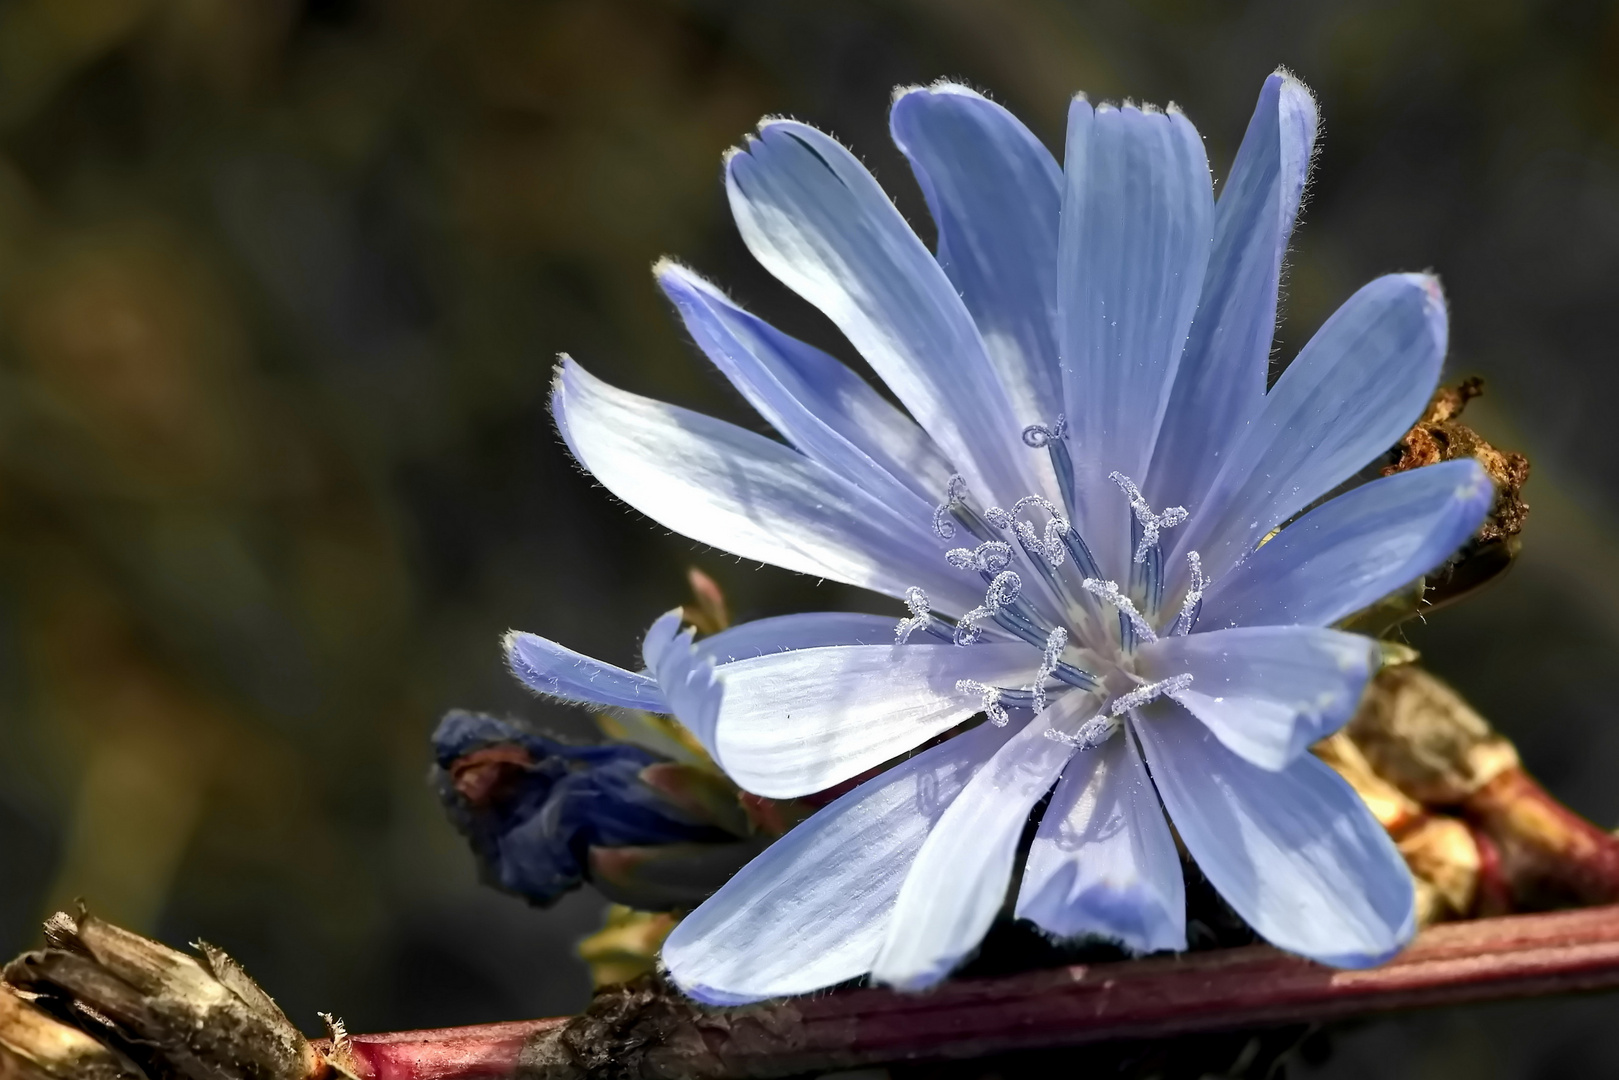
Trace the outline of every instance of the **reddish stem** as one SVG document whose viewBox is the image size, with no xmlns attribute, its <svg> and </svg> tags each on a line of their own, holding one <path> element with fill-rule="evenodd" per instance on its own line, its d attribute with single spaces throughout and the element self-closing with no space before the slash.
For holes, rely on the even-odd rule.
<svg viewBox="0 0 1619 1080">
<path fill-rule="evenodd" d="M 1462 807 L 1467 817 L 1494 841 L 1500 855 L 1502 873 L 1512 884 L 1514 897 L 1520 907 L 1543 907 L 1561 904 L 1605 904 L 1619 901 L 1619 840 L 1556 800 L 1521 768 L 1507 768 L 1467 798 Z"/>
<path fill-rule="evenodd" d="M 867 988 L 732 1010 L 703 1010 L 665 999 L 624 1011 L 623 1026 L 591 1025 L 596 1048 L 624 1066 L 624 1075 L 732 1078 L 787 1075 L 905 1060 L 967 1058 L 1020 1050 L 1334 1019 L 1362 1013 L 1619 986 L 1619 906 L 1446 924 L 1424 931 L 1410 948 L 1383 967 L 1362 971 L 1337 971 L 1261 946 L 1030 972 L 1002 978 L 953 981 L 919 996 Z M 535 1067 L 551 1059 L 570 1021 L 553 1019 L 437 1031 L 351 1037 L 350 1064 L 365 1080 L 490 1080 L 515 1075 L 522 1056 L 533 1079 L 586 1075 L 563 1066 Z M 657 1012 L 656 1037 L 648 1039 L 651 1013 Z"/>
</svg>

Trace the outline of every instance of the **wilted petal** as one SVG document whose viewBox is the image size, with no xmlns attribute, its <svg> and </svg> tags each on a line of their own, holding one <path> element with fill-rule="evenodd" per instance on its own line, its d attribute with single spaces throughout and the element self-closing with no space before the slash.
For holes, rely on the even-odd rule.
<svg viewBox="0 0 1619 1080">
<path fill-rule="evenodd" d="M 608 490 L 654 520 L 693 539 L 744 557 L 902 597 L 911 585 L 925 588 L 938 611 L 961 612 L 978 604 L 978 595 L 941 557 L 942 544 L 927 531 L 927 523 L 904 520 L 877 501 L 790 448 L 731 424 L 613 388 L 592 376 L 571 360 L 564 360 L 553 392 L 553 411 L 574 455 Z"/>
<path fill-rule="evenodd" d="M 737 225 L 752 254 L 775 276 L 823 311 L 839 328 L 984 500 L 1008 502 L 1028 492 L 1044 461 L 1021 443 L 1021 430 L 972 319 L 955 288 L 864 166 L 835 140 L 803 124 L 775 119 L 760 126 L 759 135 L 727 161 L 727 187 Z"/>
<path fill-rule="evenodd" d="M 728 1005 L 812 991 L 863 975 L 871 969 L 901 884 L 926 836 L 969 778 L 1009 737 L 1013 729 L 984 725 L 902 762 L 839 798 L 771 846 L 677 926 L 663 946 L 662 959 L 674 981 L 688 994 L 708 1004 Z"/>
<path fill-rule="evenodd" d="M 668 711 L 663 695 L 655 679 L 645 674 L 632 672 L 578 653 L 557 643 L 530 633 L 511 631 L 504 637 L 503 650 L 512 673 L 533 691 L 575 703 L 642 709 L 659 712 Z"/>
<path fill-rule="evenodd" d="M 942 815 L 921 848 L 901 888 L 883 945 L 871 969 L 874 980 L 903 989 L 921 989 L 938 982 L 978 947 L 1004 902 L 1021 836 L 1032 808 L 1051 787 L 1066 761 L 1076 752 L 1073 746 L 1044 737 L 1052 723 L 1071 723 L 1079 718 L 1075 710 L 1087 707 L 1085 695 L 1064 696 L 1012 737 L 970 781 Z"/>
<path fill-rule="evenodd" d="M 657 279 L 680 313 L 693 338 L 715 364 L 768 422 L 804 454 L 911 519 L 928 520 L 953 470 L 916 423 L 882 398 L 870 385 L 836 359 L 781 332 L 735 305 L 711 284 L 685 268 L 666 261 L 654 268 Z"/>
<path fill-rule="evenodd" d="M 1077 473 L 1079 523 L 1106 575 L 1122 578 L 1128 559 L 1130 509 L 1109 476 L 1114 470 L 1139 481 L 1144 478 L 1201 289 L 1213 234 L 1213 189 L 1202 141 L 1190 122 L 1180 114 L 1092 106 L 1081 97 L 1070 108 L 1058 261 L 1059 339 L 1066 406 Z"/>
<path fill-rule="evenodd" d="M 1155 505 L 1185 505 L 1204 492 L 1224 461 L 1226 448 L 1263 405 L 1277 310 L 1280 272 L 1306 181 L 1317 131 L 1317 108 L 1308 88 L 1282 71 L 1268 77 L 1215 209 L 1213 249 L 1198 305 L 1144 488 Z"/>
<path fill-rule="evenodd" d="M 966 647 L 940 643 L 829 647 L 778 653 L 727 664 L 718 671 L 722 689 L 715 735 L 716 757 L 724 769 L 745 790 L 772 797 L 794 797 L 823 790 L 907 751 L 976 714 L 982 708 L 980 697 L 955 688 L 961 678 L 1009 688 L 1029 684 L 1040 656 L 1024 643 L 983 643 Z"/>
<path fill-rule="evenodd" d="M 1184 673 L 1194 677 L 1189 688 L 1176 694 L 1174 699 L 1205 724 L 1226 747 L 1254 764 L 1269 770 L 1284 769 L 1316 742 L 1340 728 L 1352 715 L 1378 659 L 1378 643 L 1365 636 L 1299 625 L 1237 628 L 1160 639 L 1139 649 L 1141 676 L 1153 681 Z"/>
<path fill-rule="evenodd" d="M 1283 949 L 1341 968 L 1369 967 L 1389 959 L 1409 942 L 1415 930 L 1413 879 L 1393 843 L 1348 784 L 1313 755 L 1305 754 L 1279 773 L 1260 769 L 1227 750 L 1204 726 L 1172 704 L 1149 706 L 1152 715 L 1136 725 L 1154 780 L 1177 831 L 1203 873 L 1234 910 L 1265 939 Z"/>
<path fill-rule="evenodd" d="M 1181 863 L 1150 778 L 1128 734 L 1070 759 L 1045 811 L 1029 853 L 1015 914 L 1060 937 L 1096 936 L 1115 941 L 1133 951 L 1185 950 L 1185 894 Z"/>
<path fill-rule="evenodd" d="M 1199 623 L 1203 627 L 1280 624 L 1328 625 L 1368 606 L 1442 563 L 1473 535 L 1488 514 L 1494 498 L 1493 486 L 1479 463 L 1471 458 L 1446 462 L 1374 480 L 1313 509 L 1254 552 L 1206 591 Z"/>
<path fill-rule="evenodd" d="M 1396 274 L 1376 279 L 1353 295 L 1314 336 L 1280 378 L 1245 436 L 1236 443 L 1207 497 L 1188 507 L 1193 514 L 1179 539 L 1180 551 L 1197 550 L 1215 580 L 1252 549 L 1269 531 L 1347 479 L 1403 436 L 1422 412 L 1434 391 L 1447 343 L 1446 310 L 1436 278 L 1419 274 Z"/>
<path fill-rule="evenodd" d="M 936 83 L 928 88 L 912 88 L 897 96 L 889 119 L 892 136 L 910 162 L 938 228 L 937 260 L 971 312 L 1020 423 L 1050 425 L 1062 408 L 1056 345 L 1056 252 L 1063 173 L 1046 147 L 1007 110 L 960 84 Z"/>
</svg>

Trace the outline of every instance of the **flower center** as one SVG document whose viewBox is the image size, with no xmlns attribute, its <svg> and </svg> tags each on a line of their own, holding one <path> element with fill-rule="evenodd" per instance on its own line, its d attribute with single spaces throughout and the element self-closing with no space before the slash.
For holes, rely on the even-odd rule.
<svg viewBox="0 0 1619 1080">
<path fill-rule="evenodd" d="M 1154 512 L 1135 482 L 1117 471 L 1108 476 L 1129 502 L 1132 558 L 1126 584 L 1105 578 L 1075 523 L 1072 504 L 1060 507 L 1040 495 L 1026 495 L 1008 510 L 994 505 L 978 512 L 962 476 L 953 476 L 932 521 L 935 534 L 948 541 L 965 531 L 976 544 L 950 549 L 945 557 L 957 569 L 979 575 L 987 586 L 983 603 L 962 615 L 953 625 L 933 614 L 924 590 L 909 588 L 905 602 L 911 615 L 896 624 L 896 641 L 903 644 L 919 631 L 962 648 L 1010 635 L 1039 650 L 1041 658 L 1031 685 L 1008 688 L 962 678 L 956 690 L 977 696 L 990 724 L 1008 724 L 1011 708 L 1030 709 L 1038 717 L 1055 696 L 1078 692 L 1095 698 L 1096 711 L 1070 731 L 1047 729 L 1046 736 L 1087 749 L 1099 746 L 1120 730 L 1128 713 L 1164 696 L 1174 697 L 1192 684 L 1190 673 L 1150 682 L 1135 673 L 1136 649 L 1161 637 L 1188 634 L 1195 628 L 1206 584 L 1198 552 L 1187 552 L 1187 579 L 1179 610 L 1166 623 L 1161 617 L 1165 587 L 1162 542 L 1164 532 L 1187 521 L 1188 511 L 1178 505 Z M 1025 445 L 1048 452 L 1066 504 L 1071 498 L 1074 471 L 1067 445 L 1065 420 L 1059 416 L 1055 426 L 1034 425 L 1022 432 Z M 1036 512 L 1044 515 L 1044 527 L 1037 527 Z"/>
</svg>

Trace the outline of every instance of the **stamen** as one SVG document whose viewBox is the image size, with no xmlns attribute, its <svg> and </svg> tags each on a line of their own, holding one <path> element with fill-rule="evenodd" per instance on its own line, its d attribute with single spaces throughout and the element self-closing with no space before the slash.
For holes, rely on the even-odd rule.
<svg viewBox="0 0 1619 1080">
<path fill-rule="evenodd" d="M 950 519 L 954 507 L 965 498 L 967 491 L 966 479 L 960 474 L 954 474 L 948 479 L 945 502 L 936 507 L 933 520 L 933 530 L 938 537 L 945 540 L 953 540 L 957 531 L 954 523 Z"/>
<path fill-rule="evenodd" d="M 1169 632 L 1173 636 L 1189 634 L 1193 628 L 1200 613 L 1203 594 L 1208 584 L 1202 570 L 1200 556 L 1197 551 L 1189 551 L 1187 555 L 1191 582 L 1178 615 Z"/>
<path fill-rule="evenodd" d="M 1023 429 L 1022 438 L 1026 445 L 1034 449 L 1045 448 L 1048 452 L 1067 511 L 1067 517 L 1073 518 L 1072 494 L 1075 487 L 1074 469 L 1066 439 L 1068 426 L 1064 415 L 1059 414 L 1054 425 L 1050 426 L 1035 424 Z"/>
<path fill-rule="evenodd" d="M 1048 447 L 1052 441 L 1063 439 L 1067 433 L 1067 423 L 1064 414 L 1058 414 L 1055 424 L 1049 427 L 1042 424 L 1029 425 L 1022 431 L 1022 439 L 1028 447 L 1038 449 Z"/>
<path fill-rule="evenodd" d="M 905 603 L 911 613 L 911 617 L 902 619 L 897 623 L 895 633 L 895 644 L 904 645 L 915 630 L 926 630 L 932 621 L 930 604 L 927 595 L 921 588 L 913 586 L 907 589 Z"/>
<path fill-rule="evenodd" d="M 979 641 L 983 633 L 976 624 L 986 618 L 992 618 L 1013 603 L 1021 591 L 1022 585 L 1021 578 L 1016 572 L 1007 570 L 996 575 L 986 592 L 984 604 L 964 614 L 958 622 L 954 637 L 955 644 L 965 646 Z"/>
<path fill-rule="evenodd" d="M 1010 545 L 1003 541 L 987 541 L 974 548 L 955 548 L 946 552 L 946 558 L 954 567 L 964 570 L 976 570 L 982 573 L 996 573 L 1005 569 L 1010 563 L 1012 554 Z"/>
<path fill-rule="evenodd" d="M 1048 635 L 1040 666 L 1037 671 L 1031 689 L 1033 696 L 1033 711 L 1038 717 L 1044 710 L 1047 703 L 1046 680 L 1052 676 L 1059 662 L 1062 651 L 1066 647 L 1068 634 L 1066 628 L 1058 626 Z"/>
<path fill-rule="evenodd" d="M 1001 689 L 974 680 L 964 679 L 956 681 L 956 691 L 964 693 L 976 693 L 981 695 L 981 706 L 989 722 L 994 726 L 1003 727 L 1009 722 L 1009 715 L 1001 700 Z"/>
<path fill-rule="evenodd" d="M 1161 696 L 1176 696 L 1192 684 L 1193 676 L 1187 672 L 1157 682 L 1140 686 L 1113 699 L 1104 710 L 1087 721 L 1072 735 L 1053 729 L 1047 729 L 1044 734 L 1047 738 L 1078 747 L 1081 751 L 1099 748 L 1121 728 L 1124 714 L 1149 703 Z"/>
<path fill-rule="evenodd" d="M 1012 522 L 1014 531 L 1025 548 L 1037 554 L 1054 570 L 1062 565 L 1066 551 L 1062 537 L 1072 529 L 1070 522 L 1053 503 L 1039 495 L 1029 495 L 1019 500 L 1013 507 L 1010 513 L 1013 519 L 1032 505 L 1038 506 L 1048 514 L 1048 520 L 1044 528 L 1043 537 L 1037 538 L 1033 523 L 1026 520 Z"/>
<path fill-rule="evenodd" d="M 1152 683 L 1146 684 L 1115 698 L 1109 705 L 1108 714 L 1117 717 L 1132 709 L 1140 707 L 1153 701 L 1162 696 L 1173 697 L 1188 688 L 1193 683 L 1193 676 L 1189 673 L 1183 673 Z"/>
<path fill-rule="evenodd" d="M 1145 561 L 1149 549 L 1158 544 L 1161 530 L 1179 525 L 1187 519 L 1189 513 L 1181 506 L 1169 507 L 1159 514 L 1155 514 L 1133 481 L 1118 471 L 1109 474 L 1109 478 L 1124 491 L 1142 531 L 1134 553 L 1133 563 L 1139 564 Z"/>
<path fill-rule="evenodd" d="M 1047 728 L 1044 733 L 1046 738 L 1076 747 L 1082 752 L 1096 749 L 1102 746 L 1120 730 L 1122 722 L 1118 717 L 1100 713 L 1081 725 L 1078 731 L 1071 735 L 1054 728 Z"/>
<path fill-rule="evenodd" d="M 1086 578 L 1082 586 L 1087 592 L 1111 605 L 1121 614 L 1121 630 L 1128 627 L 1139 640 L 1150 643 L 1158 639 L 1149 623 L 1143 618 L 1131 600 L 1122 594 L 1116 582 L 1094 578 Z"/>
</svg>

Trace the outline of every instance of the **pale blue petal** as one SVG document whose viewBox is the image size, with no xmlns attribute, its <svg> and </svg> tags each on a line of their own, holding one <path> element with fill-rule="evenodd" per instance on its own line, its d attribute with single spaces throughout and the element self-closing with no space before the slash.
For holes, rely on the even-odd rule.
<svg viewBox="0 0 1619 1080">
<path fill-rule="evenodd" d="M 1225 748 L 1204 726 L 1171 703 L 1148 707 L 1136 726 L 1154 780 L 1178 834 L 1204 874 L 1235 911 L 1266 940 L 1283 949 L 1336 967 L 1365 968 L 1388 960 L 1409 942 L 1415 931 L 1413 879 L 1393 843 L 1348 784 L 1313 755 L 1305 754 L 1280 773 L 1259 769 Z"/>
<path fill-rule="evenodd" d="M 985 643 L 962 647 L 947 643 L 826 647 L 777 653 L 727 664 L 718 670 L 723 690 L 715 736 L 717 761 L 741 788 L 761 795 L 787 799 L 823 790 L 900 755 L 973 716 L 982 708 L 981 695 L 956 689 L 957 680 L 968 679 L 994 686 L 1017 687 L 1030 684 L 1040 655 L 1024 643 Z"/>
<path fill-rule="evenodd" d="M 1144 489 L 1155 505 L 1186 505 L 1204 492 L 1222 464 L 1230 441 L 1242 432 L 1264 401 L 1282 265 L 1307 178 L 1317 131 L 1317 109 L 1308 88 L 1280 71 L 1268 77 L 1216 207 L 1213 248 L 1202 291 Z"/>
<path fill-rule="evenodd" d="M 1020 423 L 1050 425 L 1062 408 L 1055 336 L 1057 243 L 1063 172 L 1045 146 L 1007 110 L 960 84 L 938 83 L 900 93 L 891 110 L 890 129 L 896 143 L 908 158 L 938 228 L 937 259 L 971 312 Z"/>
<path fill-rule="evenodd" d="M 658 282 L 675 305 L 694 340 L 757 411 L 791 443 L 808 456 L 908 517 L 928 520 L 953 470 L 919 427 L 846 366 L 825 353 L 784 334 L 731 302 L 717 288 L 686 268 L 664 261 L 654 268 Z"/>
<path fill-rule="evenodd" d="M 662 960 L 672 980 L 686 993 L 709 1005 L 737 1005 L 768 998 L 806 993 L 867 974 L 881 944 L 902 881 L 930 830 L 971 776 L 1016 730 L 983 725 L 902 762 L 840 797 L 773 844 L 676 926 L 662 948 Z"/>
<path fill-rule="evenodd" d="M 925 589 L 938 611 L 955 614 L 978 605 L 980 593 L 941 557 L 945 545 L 930 533 L 928 523 L 909 521 L 789 447 L 722 421 L 613 388 L 565 358 L 553 390 L 553 411 L 575 457 L 607 488 L 631 506 L 672 530 L 739 556 L 903 598 L 911 585 Z"/>
<path fill-rule="evenodd" d="M 888 645 L 895 640 L 896 617 L 844 612 L 807 612 L 767 618 L 739 624 L 700 640 L 697 649 L 722 664 L 778 652 L 836 645 Z M 925 635 L 915 635 L 911 640 L 917 644 L 926 639 Z"/>
<path fill-rule="evenodd" d="M 1275 527 L 1344 481 L 1399 440 L 1424 410 L 1436 386 L 1447 343 L 1446 310 L 1437 279 L 1420 273 L 1380 277 L 1359 290 L 1327 321 L 1278 380 L 1246 435 L 1236 443 L 1206 498 L 1187 504 L 1192 516 L 1177 539 L 1180 551 L 1199 550 L 1208 573 L 1217 580 Z"/>
<path fill-rule="evenodd" d="M 1032 921 L 1046 932 L 1063 938 L 1094 936 L 1112 940 L 1137 953 L 1186 949 L 1184 884 L 1181 863 L 1157 795 L 1129 733 L 1071 758 L 1042 818 L 1027 859 L 1015 915 Z"/>
<path fill-rule="evenodd" d="M 1213 235 L 1212 185 L 1202 140 L 1184 115 L 1105 107 L 1094 108 L 1077 98 L 1070 108 L 1058 261 L 1059 344 L 1072 454 L 1076 467 L 1078 522 L 1105 575 L 1122 579 L 1128 563 L 1130 513 L 1126 500 L 1108 477 L 1113 470 L 1143 482 L 1201 288 Z"/>
<path fill-rule="evenodd" d="M 774 275 L 820 309 L 836 324 L 985 502 L 1009 502 L 1027 493 L 1046 462 L 1022 443 L 1020 427 L 971 317 L 954 287 L 865 167 L 836 141 L 804 124 L 772 119 L 761 126 L 759 135 L 727 161 L 727 186 L 734 217 L 749 251 Z"/>
<path fill-rule="evenodd" d="M 1140 676 L 1153 681 L 1187 673 L 1194 677 L 1190 687 L 1173 698 L 1205 724 L 1226 747 L 1262 769 L 1277 770 L 1287 767 L 1316 742 L 1338 730 L 1354 713 L 1378 657 L 1378 644 L 1368 637 L 1322 628 L 1298 626 L 1258 626 L 1163 638 L 1139 648 Z"/>
<path fill-rule="evenodd" d="M 680 630 L 681 610 L 677 609 L 659 619 L 646 635 L 645 663 L 653 670 L 672 714 L 695 736 L 711 757 L 718 757 L 715 734 L 723 691 L 715 669 L 733 661 L 795 650 L 847 644 L 892 643 L 896 619 L 890 617 L 834 612 L 793 614 L 744 623 L 693 643 L 693 630 Z"/>
<path fill-rule="evenodd" d="M 695 628 L 682 626 L 683 610 L 676 608 L 660 617 L 647 632 L 643 646 L 643 658 L 663 693 L 669 713 L 694 735 L 710 756 L 714 756 L 714 731 L 720 699 L 720 688 L 716 678 L 714 657 L 694 647 Z"/>
<path fill-rule="evenodd" d="M 1493 485 L 1481 466 L 1469 457 L 1373 480 L 1306 513 L 1207 589 L 1198 625 L 1205 628 L 1273 624 L 1328 625 L 1372 604 L 1442 563 L 1473 535 L 1488 514 L 1494 498 Z"/>
<path fill-rule="evenodd" d="M 1005 900 L 1021 836 L 1033 806 L 1046 794 L 1075 750 L 1073 746 L 1044 737 L 1053 723 L 1067 724 L 1077 720 L 1076 709 L 1084 708 L 1087 695 L 1071 694 L 1060 699 L 1011 738 L 969 782 L 942 815 L 921 848 L 901 888 L 882 947 L 872 967 L 873 980 L 905 990 L 923 989 L 940 981 L 978 947 Z"/>
<path fill-rule="evenodd" d="M 512 631 L 505 636 L 503 647 L 510 669 L 519 680 L 538 693 L 576 703 L 642 709 L 659 712 L 666 711 L 666 703 L 655 679 L 596 660 L 534 634 Z"/>
</svg>

